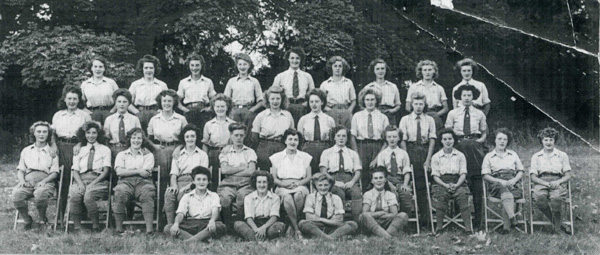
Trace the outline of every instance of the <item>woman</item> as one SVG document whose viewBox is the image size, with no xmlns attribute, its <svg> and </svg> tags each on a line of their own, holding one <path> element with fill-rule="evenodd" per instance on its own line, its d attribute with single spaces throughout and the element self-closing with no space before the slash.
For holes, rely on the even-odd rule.
<svg viewBox="0 0 600 255">
<path fill-rule="evenodd" d="M 114 80 L 103 76 L 104 74 L 108 63 L 106 59 L 100 56 L 94 56 L 88 68 L 92 75 L 89 79 L 85 80 L 81 85 L 82 94 L 83 100 L 86 104 L 86 108 L 90 111 L 92 119 L 103 124 L 105 119 L 109 116 L 114 103 L 112 96 L 114 91 L 115 91 L 119 88 Z"/>
<path fill-rule="evenodd" d="M 313 174 L 319 172 L 319 165 L 321 153 L 331 145 L 330 131 L 335 127 L 335 120 L 330 116 L 322 112 L 327 102 L 327 94 L 323 91 L 319 89 L 312 89 L 306 96 L 311 112 L 301 117 L 298 123 L 298 130 L 303 136 L 305 140 L 302 150 L 310 154 L 313 159 L 311 163 L 312 172 Z"/>
<path fill-rule="evenodd" d="M 140 59 L 139 59 L 136 66 L 136 71 L 143 77 L 131 83 L 129 90 L 133 98 L 133 106 L 128 107 L 130 111 L 138 116 L 143 129 L 146 130 L 150 119 L 156 115 L 158 108 L 155 99 L 160 92 L 168 89 L 166 83 L 154 77 L 160 74 L 161 70 L 161 66 L 159 60 L 155 56 L 149 55 L 145 55 Z"/>
<path fill-rule="evenodd" d="M 503 215 L 504 221 L 503 229 L 499 233 L 504 234 L 509 232 L 511 226 L 517 225 L 515 214 L 515 200 L 523 197 L 521 185 L 520 181 L 524 171 L 523 166 L 518 156 L 514 151 L 507 149 L 507 146 L 511 144 L 512 140 L 512 134 L 507 128 L 499 128 L 494 133 L 494 138 L 495 148 L 485 156 L 483 160 L 482 171 L 483 179 L 488 182 L 487 191 L 488 189 L 488 196 L 494 197 L 502 200 L 504 211 Z"/>
<path fill-rule="evenodd" d="M 111 150 L 113 162 L 118 153 L 126 149 L 126 133 L 133 128 L 141 128 L 141 124 L 137 116 L 133 115 L 128 112 L 128 109 L 132 101 L 132 94 L 126 89 L 119 89 L 114 92 L 112 96 L 115 103 L 116 113 L 113 114 L 107 117 L 104 124 L 104 131 L 109 142 L 109 147 Z"/>
<path fill-rule="evenodd" d="M 411 112 L 412 105 L 411 102 L 413 93 L 419 92 L 425 95 L 426 99 L 427 111 L 426 113 L 434 118 L 436 127 L 439 131 L 443 127 L 442 116 L 448 112 L 448 100 L 445 93 L 444 88 L 433 80 L 439 76 L 437 64 L 433 61 L 429 60 L 422 60 L 417 65 L 416 70 L 415 68 L 417 78 L 422 79 L 416 83 L 412 84 L 408 90 L 407 95 L 406 104 L 405 104 L 407 112 Z"/>
<path fill-rule="evenodd" d="M 239 53 L 234 56 L 235 67 L 239 74 L 229 79 L 224 90 L 224 94 L 232 99 L 233 107 L 230 117 L 237 122 L 243 123 L 248 126 L 251 125 L 257 111 L 262 107 L 263 102 L 262 93 L 263 95 L 262 89 L 258 80 L 250 75 L 254 66 L 252 60 L 248 54 L 243 53 Z"/>
<path fill-rule="evenodd" d="M 304 207 L 304 202 L 305 198 L 309 193 L 307 186 L 311 178 L 311 172 L 310 164 L 312 157 L 307 153 L 298 150 L 298 146 L 302 143 L 302 135 L 297 131 L 293 129 L 287 129 L 283 135 L 282 140 L 286 147 L 283 151 L 273 154 L 270 158 L 273 166 L 271 170 L 276 188 L 275 193 L 281 197 L 283 201 L 284 208 L 292 225 L 294 233 L 300 236 L 300 230 L 298 226 L 298 217 Z"/>
<path fill-rule="evenodd" d="M 391 76 L 391 71 L 389 67 L 383 59 L 377 58 L 369 64 L 369 70 L 375 77 L 376 80 L 366 85 L 361 91 L 368 88 L 372 88 L 379 89 L 382 96 L 378 109 L 388 117 L 390 123 L 396 126 L 399 120 L 399 111 L 401 107 L 400 94 L 397 85 L 385 79 Z"/>
<path fill-rule="evenodd" d="M 331 77 L 325 81 L 320 85 L 320 89 L 326 92 L 327 97 L 326 100 L 322 100 L 327 114 L 333 117 L 337 126 L 342 125 L 349 129 L 351 124 L 352 112 L 356 105 L 356 94 L 353 82 L 344 76 L 348 71 L 350 67 L 346 60 L 340 56 L 334 56 L 329 59 L 326 64 L 325 70 Z"/>
<path fill-rule="evenodd" d="M 188 68 L 190 75 L 179 82 L 177 93 L 180 99 L 178 102 L 178 108 L 183 111 L 186 118 L 190 123 L 195 125 L 202 130 L 206 122 L 213 117 L 213 113 L 209 111 L 209 103 L 211 98 L 216 95 L 216 93 L 212 80 L 202 75 L 205 71 L 205 61 L 203 57 L 195 53 L 191 53 L 187 58 L 185 63 Z"/>
<path fill-rule="evenodd" d="M 208 155 L 212 169 L 211 191 L 215 191 L 219 183 L 219 155 L 224 147 L 229 144 L 230 133 L 228 127 L 231 124 L 236 122 L 228 117 L 228 116 L 232 108 L 232 102 L 230 98 L 223 94 L 218 94 L 210 100 L 210 106 L 212 110 L 217 116 L 206 123 L 203 130 L 202 142 L 203 144 L 202 148 Z"/>
<path fill-rule="evenodd" d="M 474 79 L 473 78 L 474 73 L 478 70 L 478 66 L 476 62 L 470 58 L 466 58 L 461 60 L 456 63 L 455 69 L 458 69 L 463 80 L 455 86 L 452 91 L 452 95 L 461 85 L 472 85 L 476 87 L 480 92 L 480 97 L 475 98 L 473 101 L 473 106 L 482 111 L 483 111 L 486 117 L 489 111 L 491 102 L 489 98 L 488 91 L 484 83 L 481 82 Z M 463 107 L 461 100 L 453 97 L 453 108 Z"/>
</svg>

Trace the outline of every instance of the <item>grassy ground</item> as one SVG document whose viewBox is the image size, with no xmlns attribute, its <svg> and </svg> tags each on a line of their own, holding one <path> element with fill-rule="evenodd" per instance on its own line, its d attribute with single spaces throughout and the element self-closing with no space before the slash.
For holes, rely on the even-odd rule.
<svg viewBox="0 0 600 255">
<path fill-rule="evenodd" d="M 600 154 L 586 146 L 577 142 L 570 141 L 558 147 L 569 154 L 575 177 L 572 183 L 573 190 L 575 225 L 575 237 L 551 235 L 544 229 L 533 234 L 514 234 L 503 236 L 493 233 L 480 240 L 452 231 L 437 237 L 432 237 L 425 234 L 418 236 L 407 234 L 395 240 L 389 241 L 358 235 L 342 241 L 301 240 L 286 238 L 262 243 L 242 242 L 231 236 L 208 243 L 187 244 L 158 235 L 150 237 L 138 234 L 125 238 L 112 235 L 111 231 L 98 234 L 69 234 L 45 230 L 22 231 L 24 230 L 11 231 L 14 214 L 10 200 L 10 192 L 16 183 L 15 162 L 3 162 L 0 166 L 0 241 L 0 253 L 167 253 L 238 254 L 411 254 L 600 254 L 600 227 L 599 221 L 600 191 L 597 187 L 599 183 Z M 531 146 L 520 146 L 517 143 L 514 147 L 528 170 L 531 154 L 540 149 L 537 145 Z"/>
</svg>

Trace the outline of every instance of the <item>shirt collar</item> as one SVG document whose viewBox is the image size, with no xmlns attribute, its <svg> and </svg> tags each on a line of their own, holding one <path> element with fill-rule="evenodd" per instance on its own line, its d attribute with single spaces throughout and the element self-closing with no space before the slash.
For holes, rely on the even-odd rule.
<svg viewBox="0 0 600 255">
<path fill-rule="evenodd" d="M 349 148 L 345 147 L 347 146 L 341 147 L 336 144 L 335 146 L 334 144 L 335 152 L 339 152 L 340 148 L 343 152 L 347 152 L 345 151 Z"/>
<path fill-rule="evenodd" d="M 558 155 L 559 150 L 555 148 L 554 147 L 552 154 L 551 152 L 551 156 L 558 156 L 559 154 Z M 544 149 L 543 149 L 537 153 L 538 156 L 542 156 L 545 155 Z"/>
<path fill-rule="evenodd" d="M 213 123 L 218 123 L 218 121 L 216 117 L 212 119 L 208 122 Z M 226 117 L 225 122 L 233 123 L 234 121 L 228 117 Z"/>
<path fill-rule="evenodd" d="M 154 84 L 158 85 L 159 83 L 157 78 L 155 77 L 154 77 L 151 83 Z M 141 85 L 145 84 L 148 84 L 144 78 L 143 77 L 138 80 L 143 84 Z"/>
<path fill-rule="evenodd" d="M 495 148 L 492 152 L 492 157 L 495 156 L 501 157 L 500 156 L 499 154 L 498 156 L 498 153 L 496 149 Z M 514 153 L 510 150 L 506 149 L 505 152 L 506 154 L 504 155 L 511 155 Z"/>
<path fill-rule="evenodd" d="M 106 77 L 102 77 L 102 80 L 101 78 L 100 83 L 94 83 L 93 77 L 89 77 L 91 78 L 88 78 L 85 82 L 93 84 L 98 84 L 102 83 L 107 82 Z"/>
<path fill-rule="evenodd" d="M 266 109 L 265 111 L 268 111 L 266 115 L 274 115 L 271 111 L 270 109 Z M 285 110 L 280 109 L 279 115 L 284 115 L 283 112 Z"/>
<path fill-rule="evenodd" d="M 317 190 L 316 195 L 317 193 L 317 201 L 320 202 L 321 202 L 323 198 L 328 199 L 326 198 L 331 197 L 331 194 L 333 193 L 329 192 L 325 195 L 321 195 Z"/>
<path fill-rule="evenodd" d="M 417 115 L 414 111 L 412 112 L 411 113 L 411 118 L 415 120 L 416 120 L 417 116 L 419 116 L 422 121 L 424 118 L 424 113 L 422 113 L 419 115 Z"/>
<path fill-rule="evenodd" d="M 185 147 L 180 150 L 180 155 L 188 154 L 189 153 Z M 193 152 L 194 154 L 196 153 L 200 153 L 200 148 L 197 146 L 196 146 Z"/>
<path fill-rule="evenodd" d="M 269 190 L 267 190 L 266 197 L 270 199 L 273 199 L 274 197 L 274 193 Z M 257 200 L 257 199 L 261 198 L 260 197 L 258 193 L 258 191 L 255 191 L 255 193 L 253 199 Z"/>
<path fill-rule="evenodd" d="M 191 75 L 187 77 L 186 76 L 186 80 L 189 82 L 194 82 L 194 80 L 193 80 Z M 201 77 L 197 80 L 199 81 L 203 81 L 205 78 L 202 74 Z"/>
<path fill-rule="evenodd" d="M 79 115 L 81 110 L 78 108 L 74 111 L 72 111 L 74 112 L 70 114 L 70 115 Z M 64 109 L 61 115 L 63 115 L 64 116 L 69 114 L 69 112 L 67 109 Z"/>
<path fill-rule="evenodd" d="M 227 151 L 232 152 L 230 153 L 235 153 L 237 152 L 236 148 L 234 144 L 232 144 L 228 147 Z M 242 152 L 246 150 L 251 149 L 245 145 L 243 145 L 242 149 L 239 151 Z"/>
<path fill-rule="evenodd" d="M 35 143 L 33 144 L 32 144 L 30 148 L 33 149 L 43 150 L 42 151 L 48 152 L 50 151 L 50 147 L 48 143 L 46 143 L 46 145 L 40 148 L 36 147 Z"/>
<path fill-rule="evenodd" d="M 130 148 L 129 148 L 124 152 L 131 155 L 134 155 L 134 153 L 132 149 Z M 144 155 L 143 148 L 141 148 L 137 154 L 140 155 Z"/>
<path fill-rule="evenodd" d="M 451 153 L 450 154 L 451 157 L 454 156 L 458 155 L 457 154 L 457 150 L 454 148 L 453 148 Z M 444 152 L 442 148 L 441 153 L 442 153 L 441 157 L 447 157 L 445 152 Z"/>
<path fill-rule="evenodd" d="M 172 116 L 168 119 L 166 119 L 166 117 L 161 113 L 163 112 L 159 112 L 157 115 L 157 118 L 167 121 L 174 119 L 179 119 L 180 117 L 180 115 L 174 112 Z"/>
<path fill-rule="evenodd" d="M 287 71 L 293 74 L 296 70 L 299 74 L 301 71 L 301 69 L 299 68 L 295 70 L 293 70 L 290 66 Z"/>
<path fill-rule="evenodd" d="M 191 197 L 195 197 L 199 199 L 203 199 L 207 197 L 212 193 L 211 191 L 207 189 L 205 194 L 201 197 L 196 193 L 195 189 L 191 191 L 190 194 Z"/>
<path fill-rule="evenodd" d="M 249 75 L 248 75 L 244 78 L 242 78 L 239 74 L 236 76 L 237 80 L 243 79 L 246 80 L 250 80 L 251 76 Z"/>
</svg>

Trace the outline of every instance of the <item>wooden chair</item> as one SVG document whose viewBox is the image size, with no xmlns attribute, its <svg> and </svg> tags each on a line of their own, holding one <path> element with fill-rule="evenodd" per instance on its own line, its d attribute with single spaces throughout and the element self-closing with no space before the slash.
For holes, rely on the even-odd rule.
<svg viewBox="0 0 600 255">
<path fill-rule="evenodd" d="M 571 235 L 574 235 L 574 230 L 573 211 L 571 187 L 571 182 L 570 179 L 567 183 L 567 187 L 568 193 L 566 198 L 561 209 L 563 212 L 567 212 L 567 219 L 561 223 L 567 225 L 571 231 Z M 545 220 L 537 220 L 535 219 L 533 198 L 532 183 L 530 179 L 529 184 L 530 197 L 529 204 L 529 213 L 530 233 L 534 234 L 534 225 L 542 226 L 545 225 L 552 225 L 551 221 Z M 542 213 L 539 214 L 543 215 Z"/>
<path fill-rule="evenodd" d="M 110 217 L 112 213 L 111 208 L 112 204 L 110 199 L 112 195 L 112 182 L 113 170 L 111 169 L 107 177 L 108 181 L 108 197 L 104 200 L 98 201 L 99 214 L 104 214 L 105 230 L 109 228 L 110 221 Z M 70 206 L 67 206 L 66 212 L 65 225 L 65 233 L 68 233 L 69 229 L 69 226 L 74 224 L 74 222 L 68 218 L 70 218 Z M 81 222 L 82 225 L 91 225 L 92 221 L 89 219 L 83 220 Z M 71 175 L 70 185 L 72 188 L 73 182 L 73 175 Z"/>
<path fill-rule="evenodd" d="M 482 180 L 483 184 L 483 192 L 484 211 L 485 231 L 488 232 L 494 231 L 499 228 L 503 226 L 503 214 L 502 200 L 498 198 L 492 197 L 487 194 L 487 181 Z M 517 224 L 521 224 L 524 226 L 522 228 L 516 227 L 517 230 L 523 233 L 527 233 L 527 223 L 524 210 L 526 201 L 525 197 L 524 182 L 522 177 L 520 181 L 523 197 L 519 199 L 515 199 L 515 214 L 517 218 Z M 498 210 L 497 205 L 500 205 Z M 488 225 L 495 224 L 492 226 Z"/>
<path fill-rule="evenodd" d="M 442 227 L 442 229 L 447 227 L 452 224 L 453 224 L 465 230 L 467 230 L 462 219 L 460 212 L 456 212 L 456 205 L 453 200 L 449 200 L 449 210 L 446 214 Z M 432 231 L 432 233 L 435 233 L 434 218 L 433 214 L 435 213 L 436 209 L 432 206 L 431 189 L 432 184 L 429 182 L 429 178 L 425 169 L 424 168 L 427 188 L 427 192 L 429 209 L 429 213 Z M 469 203 L 472 211 L 473 210 L 472 201 L 472 195 L 469 195 Z"/>
<path fill-rule="evenodd" d="M 57 225 L 60 224 L 59 219 L 59 213 L 61 198 L 62 182 L 64 174 L 63 172 L 64 168 L 64 166 L 60 166 L 59 170 L 60 174 L 59 175 L 58 186 L 57 190 L 54 195 L 55 196 L 49 200 L 51 201 L 55 201 L 55 217 L 53 222 L 51 223 L 53 224 L 52 229 L 55 230 L 57 229 Z M 13 225 L 13 230 L 17 229 L 18 224 L 24 224 L 25 222 L 20 216 L 18 212 L 16 210 Z M 28 205 L 29 204 L 32 198 L 31 198 L 27 200 Z"/>
<path fill-rule="evenodd" d="M 156 188 L 155 214 L 153 222 L 153 225 L 155 225 L 155 231 L 160 233 L 160 213 L 159 206 L 161 198 L 160 195 L 160 188 L 161 184 L 160 181 L 161 171 L 160 166 L 155 166 L 152 173 L 152 178 Z M 141 225 L 145 227 L 145 222 L 141 214 L 141 204 L 136 201 L 135 205 L 132 211 L 131 215 L 128 215 L 128 220 L 123 221 L 123 225 L 132 227 Z"/>
</svg>

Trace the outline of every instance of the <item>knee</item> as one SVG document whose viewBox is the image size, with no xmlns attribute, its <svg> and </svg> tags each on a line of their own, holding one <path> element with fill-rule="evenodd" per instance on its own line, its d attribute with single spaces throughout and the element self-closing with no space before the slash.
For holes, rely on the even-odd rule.
<svg viewBox="0 0 600 255">
<path fill-rule="evenodd" d="M 399 213 L 394 217 L 402 221 L 403 222 L 405 222 L 409 220 L 409 217 L 407 213 L 401 212 Z"/>
<path fill-rule="evenodd" d="M 305 231 L 311 224 L 310 221 L 306 220 L 300 220 L 299 224 L 298 222 L 298 227 L 301 231 Z"/>
<path fill-rule="evenodd" d="M 345 223 L 346 227 L 347 226 L 354 231 L 358 229 L 358 224 L 356 222 L 352 221 L 348 221 L 346 222 Z"/>
<path fill-rule="evenodd" d="M 283 195 L 281 197 L 283 201 L 287 203 L 294 202 L 294 197 L 290 194 L 281 194 Z"/>
<path fill-rule="evenodd" d="M 233 227 L 234 225 L 234 230 L 238 231 L 248 225 L 245 222 L 241 221 L 235 221 Z"/>
<path fill-rule="evenodd" d="M 171 224 L 167 224 L 163 229 L 163 233 L 169 234 L 170 236 L 170 230 L 173 225 Z"/>
<path fill-rule="evenodd" d="M 350 193 L 352 200 L 358 200 L 362 199 L 362 194 L 359 188 L 357 187 L 355 187 L 351 189 Z"/>
<path fill-rule="evenodd" d="M 229 196 L 220 196 L 221 207 L 222 206 L 224 208 L 229 208 L 231 206 L 232 200 Z"/>
</svg>

